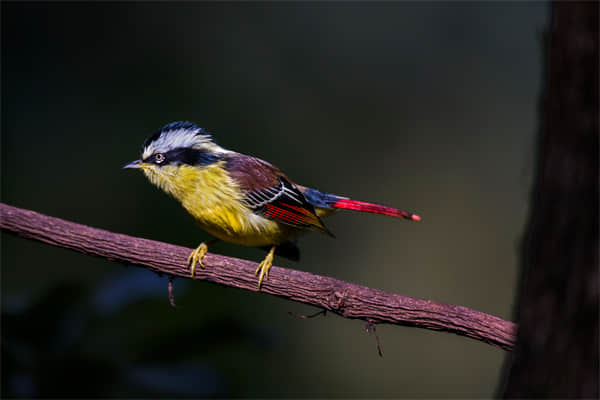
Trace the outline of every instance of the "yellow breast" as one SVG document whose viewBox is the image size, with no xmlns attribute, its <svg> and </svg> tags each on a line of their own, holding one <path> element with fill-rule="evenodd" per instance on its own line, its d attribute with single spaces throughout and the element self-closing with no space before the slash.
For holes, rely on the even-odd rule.
<svg viewBox="0 0 600 400">
<path fill-rule="evenodd" d="M 202 228 L 219 239 L 237 244 L 248 246 L 260 246 L 283 243 L 294 233 L 292 229 L 256 214 L 242 204 L 243 194 L 236 182 L 229 176 L 222 166 L 223 161 L 203 167 L 195 167 L 186 165 L 176 166 L 165 166 L 157 170 L 144 171 L 152 183 L 156 185 L 177 199 L 187 211 Z"/>
</svg>

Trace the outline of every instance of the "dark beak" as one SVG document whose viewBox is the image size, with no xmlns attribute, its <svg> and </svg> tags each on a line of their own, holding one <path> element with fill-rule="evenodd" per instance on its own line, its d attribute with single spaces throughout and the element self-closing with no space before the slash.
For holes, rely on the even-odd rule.
<svg viewBox="0 0 600 400">
<path fill-rule="evenodd" d="M 142 161 L 140 160 L 136 160 L 124 166 L 123 169 L 136 169 L 141 167 L 142 163 Z"/>
</svg>

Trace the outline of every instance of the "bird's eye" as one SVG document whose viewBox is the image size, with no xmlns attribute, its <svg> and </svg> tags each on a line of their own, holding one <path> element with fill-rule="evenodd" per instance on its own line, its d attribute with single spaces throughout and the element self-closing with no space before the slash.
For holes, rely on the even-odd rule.
<svg viewBox="0 0 600 400">
<path fill-rule="evenodd" d="M 164 162 L 165 160 L 165 155 L 161 153 L 158 153 L 154 155 L 154 161 L 156 164 L 160 164 Z"/>
</svg>

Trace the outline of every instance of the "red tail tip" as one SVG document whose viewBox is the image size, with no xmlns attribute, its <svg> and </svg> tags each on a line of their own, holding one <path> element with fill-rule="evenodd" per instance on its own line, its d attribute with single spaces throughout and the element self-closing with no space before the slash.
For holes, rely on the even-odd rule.
<svg viewBox="0 0 600 400">
<path fill-rule="evenodd" d="M 414 221 L 420 221 L 421 219 L 421 217 L 417 215 L 413 214 L 412 213 L 411 218 Z"/>
</svg>

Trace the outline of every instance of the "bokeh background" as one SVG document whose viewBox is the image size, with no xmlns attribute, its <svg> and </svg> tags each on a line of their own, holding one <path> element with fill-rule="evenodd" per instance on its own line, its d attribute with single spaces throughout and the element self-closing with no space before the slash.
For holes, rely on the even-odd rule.
<svg viewBox="0 0 600 400">
<path fill-rule="evenodd" d="M 528 208 L 542 67 L 542 35 L 548 11 L 546 2 L 416 3 L 24 3 L 2 2 L 2 202 L 121 233 L 193 247 L 210 236 L 197 229 L 177 203 L 150 185 L 138 171 L 122 171 L 121 166 L 138 157 L 143 140 L 166 122 L 190 119 L 213 133 L 221 146 L 270 160 L 300 184 L 359 199 L 391 205 L 421 214 L 421 224 L 346 211 L 325 221 L 338 239 L 314 233 L 301 238 L 302 262 L 276 259 L 277 265 L 305 270 L 401 294 L 466 306 L 511 320 L 515 297 L 519 245 Z M 397 326 L 377 326 L 385 357 L 379 358 L 374 337 L 365 333 L 364 323 L 330 315 L 303 321 L 287 313 L 310 314 L 316 309 L 264 295 L 180 279 L 175 281 L 176 309 L 168 306 L 167 279 L 143 269 L 86 256 L 1 233 L 2 389 L 3 396 L 56 396 L 397 397 L 490 397 L 497 388 L 505 351 L 455 335 Z M 212 251 L 259 261 L 263 251 L 220 243 Z"/>
</svg>

